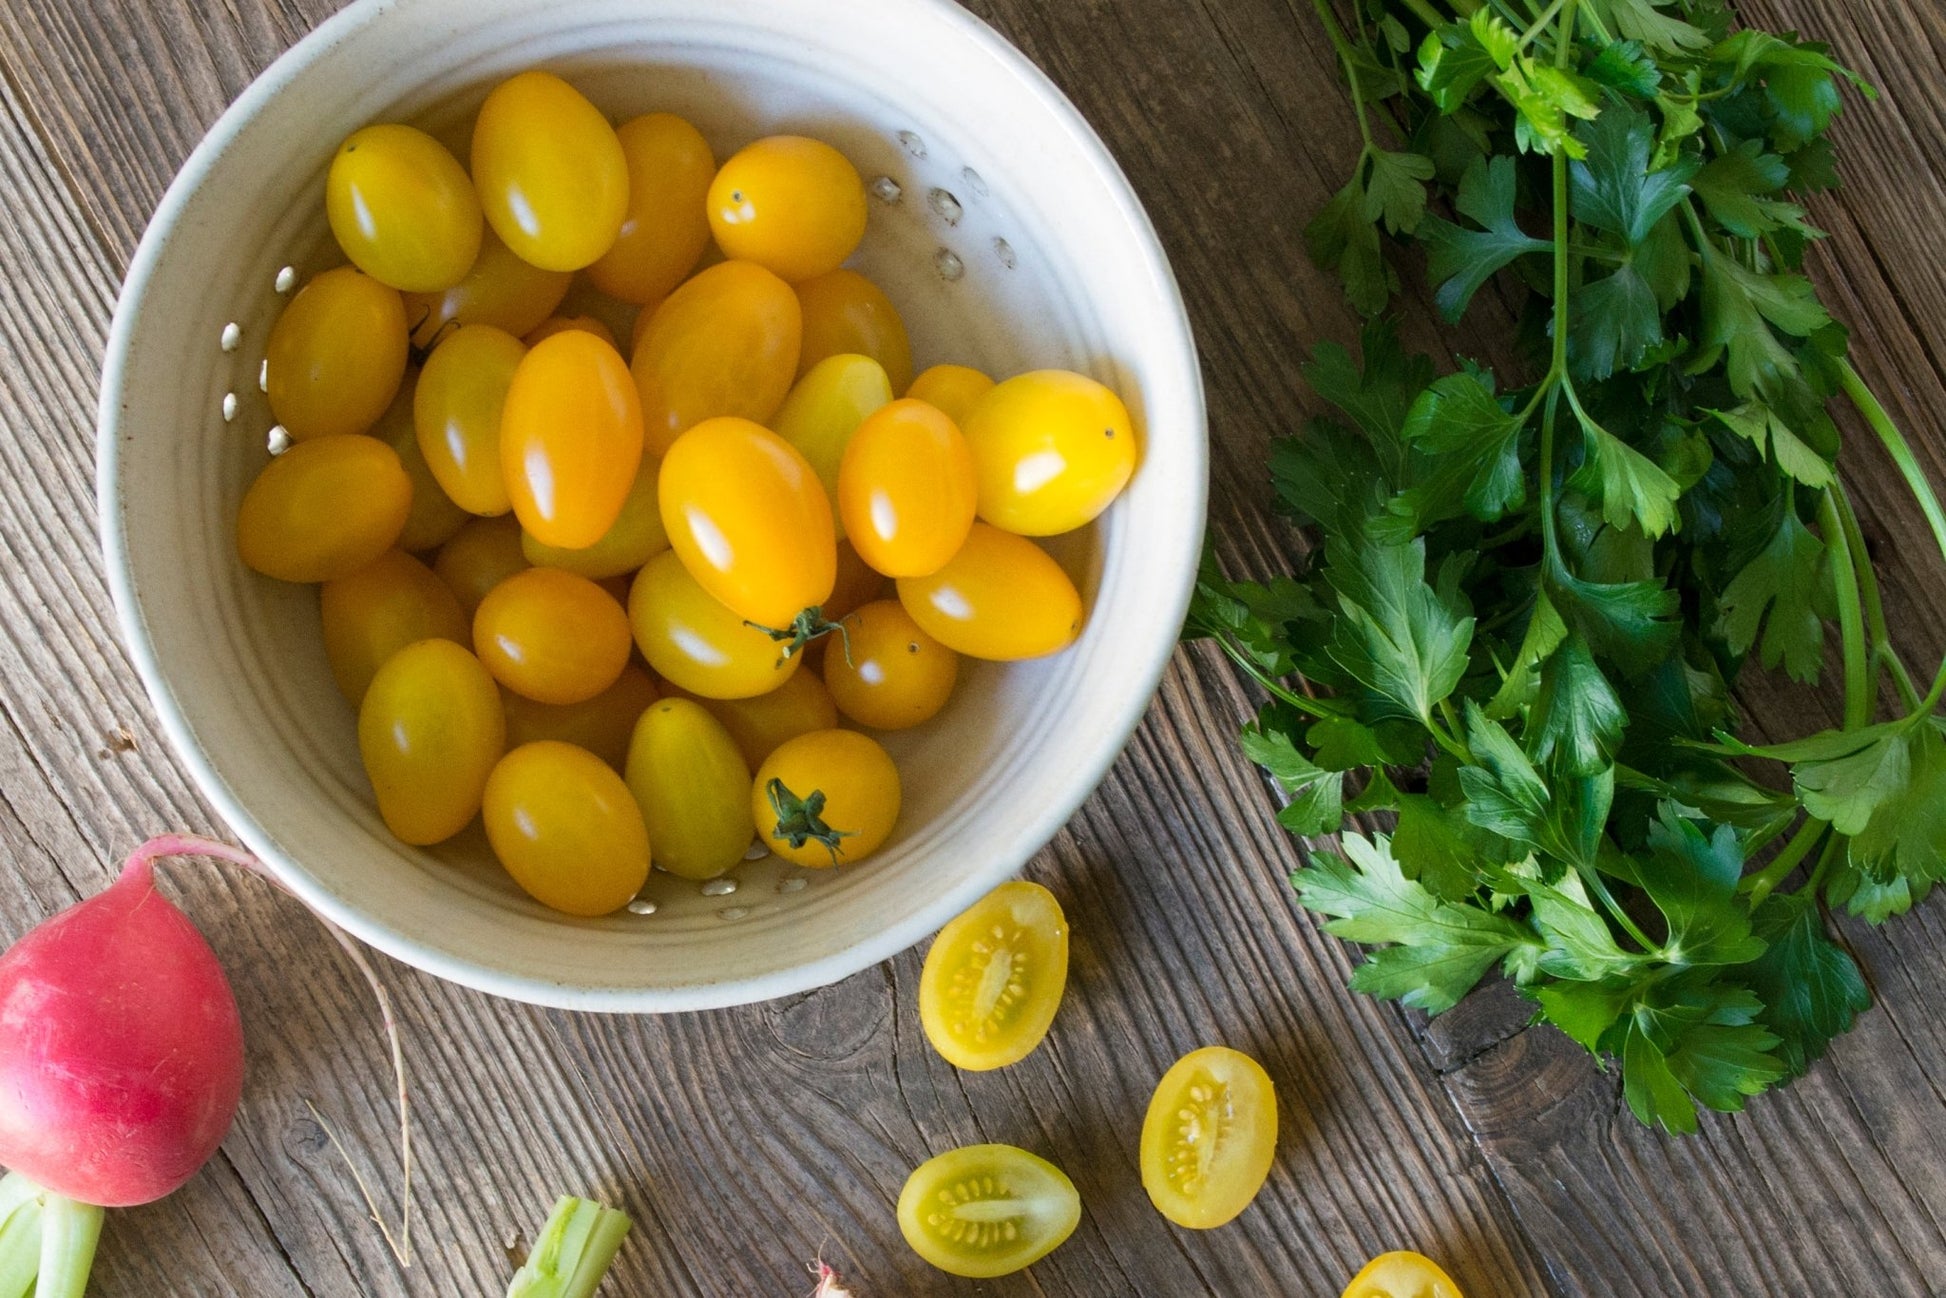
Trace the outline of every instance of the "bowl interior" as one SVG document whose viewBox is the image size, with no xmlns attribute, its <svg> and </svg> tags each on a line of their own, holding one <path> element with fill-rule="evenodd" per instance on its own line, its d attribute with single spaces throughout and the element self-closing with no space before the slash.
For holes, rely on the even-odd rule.
<svg viewBox="0 0 1946 1298">
<path fill-rule="evenodd" d="M 1194 568 L 1202 524 L 1204 432 L 1195 364 L 1179 299 L 1146 220 L 1098 142 L 1040 75 L 970 16 L 928 0 L 834 6 L 658 3 L 425 0 L 408 6 L 354 5 L 282 59 L 230 111 L 186 167 L 143 243 L 117 313 L 103 398 L 103 515 L 111 575 L 138 666 L 192 772 L 239 834 L 312 904 L 368 941 L 432 972 L 517 998 L 581 1008 L 661 1010 L 743 1001 L 819 985 L 906 947 L 1025 861 L 1086 795 L 1137 720 L 1172 643 Z M 1091 621 L 1075 648 L 1044 661 L 969 665 L 947 713 L 920 731 L 885 737 L 904 774 L 905 806 L 895 839 L 869 862 L 841 871 L 804 871 L 767 856 L 705 886 L 656 874 L 644 894 L 656 911 L 590 921 L 558 916 L 526 898 L 492 859 L 478 828 L 428 853 L 398 845 L 379 822 L 356 752 L 354 712 L 334 689 L 320 642 L 316 592 L 251 575 L 234 556 L 233 521 L 243 490 L 264 462 L 271 417 L 258 385 L 263 343 L 282 303 L 277 272 L 340 264 L 322 216 L 323 172 L 341 136 L 372 120 L 410 120 L 443 137 L 464 160 L 468 122 L 493 83 L 534 65 L 562 73 L 615 119 L 672 110 L 697 123 L 722 158 L 749 139 L 783 130 L 815 135 L 842 148 L 874 188 L 869 235 L 851 264 L 884 286 L 909 325 L 916 365 L 958 361 L 1001 375 L 1058 364 L 1094 374 L 1123 393 L 1143 433 L 1143 461 L 1132 487 L 1097 525 L 1049 545 L 1091 600 Z"/>
</svg>

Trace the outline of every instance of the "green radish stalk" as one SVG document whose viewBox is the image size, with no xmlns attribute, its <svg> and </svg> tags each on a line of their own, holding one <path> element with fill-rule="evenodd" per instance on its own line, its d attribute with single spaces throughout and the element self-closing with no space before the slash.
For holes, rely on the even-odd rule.
<svg viewBox="0 0 1946 1298">
<path fill-rule="evenodd" d="M 530 1251 L 527 1260 L 512 1279 L 505 1298 L 592 1298 L 630 1227 L 630 1218 L 625 1214 L 592 1201 L 571 1196 L 560 1197 Z"/>
</svg>

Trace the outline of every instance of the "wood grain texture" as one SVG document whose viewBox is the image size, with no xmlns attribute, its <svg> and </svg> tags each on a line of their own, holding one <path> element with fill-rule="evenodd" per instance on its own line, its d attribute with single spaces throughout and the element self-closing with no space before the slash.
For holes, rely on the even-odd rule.
<svg viewBox="0 0 1946 1298">
<path fill-rule="evenodd" d="M 1344 991 L 1355 956 L 1298 912 L 1283 881 L 1299 851 L 1269 817 L 1269 795 L 1232 740 L 1252 702 L 1219 657 L 1180 653 L 1129 752 L 1029 873 L 1058 892 L 1075 924 L 1072 986 L 1048 1045 L 1000 1074 L 958 1074 L 929 1053 L 917 1027 L 914 953 L 813 994 L 742 1010 L 651 1020 L 566 1014 L 487 1000 L 385 962 L 406 1026 L 421 1144 L 418 1258 L 409 1272 L 393 1263 L 304 1102 L 315 1101 L 396 1213 L 389 1079 L 364 989 L 331 943 L 288 902 L 206 866 L 176 866 L 172 885 L 234 973 L 252 1054 L 243 1115 L 211 1168 L 162 1205 L 112 1215 L 95 1294 L 486 1294 L 496 1292 L 555 1192 L 607 1197 L 637 1218 L 610 1293 L 802 1294 L 805 1260 L 822 1252 L 866 1294 L 1331 1295 L 1368 1254 L 1405 1245 L 1440 1255 L 1471 1295 L 1925 1294 L 1946 1265 L 1946 1011 L 1930 993 L 1946 976 L 1946 920 L 1937 904 L 1879 930 L 1845 927 L 1881 1002 L 1800 1084 L 1681 1143 L 1643 1131 L 1620 1109 L 1617 1083 L 1499 988 L 1430 1023 Z M 190 147 L 250 77 L 336 6 L 327 0 L 0 0 L 0 278 L 0 473 L 14 486 L 0 497 L 0 811 L 0 932 L 8 937 L 107 881 L 115 857 L 149 831 L 216 827 L 165 746 L 115 636 L 93 532 L 91 409 L 113 293 L 147 216 Z M 1267 510 L 1262 451 L 1314 406 L 1293 363 L 1303 348 L 1357 328 L 1334 287 L 1304 261 L 1298 232 L 1356 154 L 1356 128 L 1308 6 L 1293 0 L 977 0 L 973 7 L 1045 67 L 1104 135 L 1147 204 L 1182 282 L 1203 352 L 1213 431 L 1212 524 L 1225 564 L 1255 574 L 1285 569 L 1294 540 Z M 1847 188 L 1814 208 L 1831 235 L 1813 264 L 1828 299 L 1853 328 L 1860 365 L 1946 482 L 1945 97 L 1932 80 L 1946 55 L 1946 20 L 1931 0 L 1748 0 L 1751 20 L 1818 34 L 1885 91 L 1878 106 L 1850 105 L 1838 131 Z M 1284 1135 L 1269 1189 L 1236 1225 L 1204 1235 L 1170 1229 L 1145 1203 L 1133 1141 L 1152 1081 L 1180 1052 L 1217 1039 L 1252 1051 L 1278 1081 Z M 1087 1207 L 1075 1239 L 1022 1277 L 977 1286 L 932 1273 L 899 1241 L 890 1206 L 909 1167 L 942 1148 L 986 1138 L 1026 1144 L 1070 1170 Z M 1946 602 L 1921 521 L 1866 438 L 1847 452 L 1901 642 L 1921 662 L 1946 650 Z M 1750 690 L 1744 702 L 1765 734 L 1809 728 L 1823 699 Z M 1411 341 L 1442 351 L 1428 312 L 1413 310 Z"/>
</svg>

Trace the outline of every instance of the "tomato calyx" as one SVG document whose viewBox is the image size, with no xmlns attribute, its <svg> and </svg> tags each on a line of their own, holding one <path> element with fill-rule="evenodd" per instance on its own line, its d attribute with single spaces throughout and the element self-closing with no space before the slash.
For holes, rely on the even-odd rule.
<svg viewBox="0 0 1946 1298">
<path fill-rule="evenodd" d="M 834 866 L 839 862 L 840 839 L 853 836 L 851 832 L 832 828 L 821 818 L 827 798 L 822 790 L 814 790 L 802 799 L 795 794 L 778 778 L 772 778 L 766 786 L 766 794 L 777 822 L 770 836 L 788 843 L 794 849 L 801 848 L 809 841 L 818 841 L 830 852 Z"/>
<path fill-rule="evenodd" d="M 746 619 L 745 625 L 762 632 L 776 642 L 788 642 L 782 653 L 782 658 L 787 659 L 799 653 L 812 642 L 835 632 L 843 644 L 847 665 L 852 661 L 849 633 L 840 621 L 832 621 L 824 617 L 821 606 L 811 606 L 801 611 L 788 627 L 779 629 Z"/>
</svg>

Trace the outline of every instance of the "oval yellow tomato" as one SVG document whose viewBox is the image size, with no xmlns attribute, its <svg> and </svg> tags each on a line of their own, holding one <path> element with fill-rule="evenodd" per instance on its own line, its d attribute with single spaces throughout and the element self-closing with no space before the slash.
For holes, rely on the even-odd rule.
<svg viewBox="0 0 1946 1298">
<path fill-rule="evenodd" d="M 643 713 L 633 733 L 626 768 L 626 781 L 641 808 L 649 831 L 652 857 L 657 867 L 683 878 L 705 880 L 719 876 L 744 859 L 756 833 L 749 800 L 750 770 L 730 733 L 702 705 L 684 698 L 662 699 Z"/>
<path fill-rule="evenodd" d="M 882 366 L 869 356 L 847 354 L 828 357 L 813 365 L 794 385 L 768 426 L 799 450 L 812 465 L 831 500 L 837 501 L 839 473 L 844 452 L 858 426 L 868 417 L 891 402 L 893 390 Z M 838 536 L 844 536 L 843 519 L 837 518 Z"/>
<path fill-rule="evenodd" d="M 416 379 L 410 368 L 394 402 L 370 433 L 395 450 L 411 484 L 411 503 L 406 522 L 396 543 L 399 549 L 414 553 L 436 549 L 450 539 L 472 516 L 449 498 L 421 452 L 417 440 L 411 405 Z"/>
<path fill-rule="evenodd" d="M 1138 451 L 1129 413 L 1116 393 L 1091 378 L 1067 371 L 1045 370 L 1020 375 L 1000 383 L 974 403 L 963 429 L 978 469 L 980 517 L 991 524 L 1022 535 L 1045 536 L 1069 531 L 1095 518 L 1125 486 L 1135 469 Z"/>
<path fill-rule="evenodd" d="M 778 688 L 798 670 L 802 657 L 714 599 L 695 581 L 674 551 L 663 551 L 644 565 L 631 587 L 628 609 L 636 644 L 657 674 L 674 686 L 706 699 L 746 699 Z"/>
<path fill-rule="evenodd" d="M 634 727 L 643 712 L 660 697 L 660 691 L 646 671 L 629 663 L 611 687 L 583 702 L 565 705 L 544 704 L 504 689 L 502 699 L 509 748 L 541 740 L 557 740 L 588 750 L 618 772 L 623 769 Z"/>
<path fill-rule="evenodd" d="M 521 544 L 528 560 L 536 566 L 559 568 L 597 581 L 632 574 L 656 554 L 669 548 L 670 541 L 662 523 L 657 493 L 660 465 L 658 460 L 644 455 L 633 485 L 614 524 L 593 545 L 575 550 L 548 546 L 526 535 Z"/>
<path fill-rule="evenodd" d="M 830 503 L 809 462 L 783 439 L 751 421 L 725 416 L 698 423 L 678 438 L 663 460 L 658 482 L 659 511 L 672 548 L 701 587 L 738 615 L 769 629 L 786 630 L 806 611 L 820 606 L 833 591 L 836 572 L 836 547 Z"/>
<path fill-rule="evenodd" d="M 517 520 L 508 515 L 494 518 L 477 518 L 463 526 L 439 551 L 432 568 L 454 592 L 469 624 L 485 596 L 504 579 L 530 566 L 522 550 L 522 535 Z"/>
<path fill-rule="evenodd" d="M 751 771 L 761 766 L 772 752 L 789 740 L 813 731 L 835 729 L 839 721 L 836 706 L 819 676 L 808 669 L 795 672 L 778 687 L 760 695 L 737 699 L 712 699 L 692 695 L 721 722 L 737 744 Z"/>
<path fill-rule="evenodd" d="M 926 957 L 919 986 L 922 1029 L 937 1052 L 958 1069 L 981 1072 L 1013 1064 L 1033 1051 L 1045 1037 L 1062 999 L 1067 976 L 1069 931 L 1064 913 L 1051 891 L 1027 880 L 1004 883 L 941 929 Z"/>
<path fill-rule="evenodd" d="M 482 811 L 488 837 L 495 854 L 521 888 L 543 904 L 569 914 L 587 917 L 609 914 L 630 901 L 646 881 L 651 851 L 642 815 L 622 777 L 593 754 L 567 743 L 540 740 L 509 751 L 494 767 L 486 783 Z"/>
<path fill-rule="evenodd" d="M 808 137 L 781 135 L 762 138 L 742 148 L 721 166 L 707 192 L 707 210 L 711 230 L 727 257 L 754 262 L 795 283 L 835 270 L 856 248 L 864 235 L 868 215 L 864 185 L 854 165 L 832 146 Z"/>
<path fill-rule="evenodd" d="M 1153 1094 L 1142 1129 L 1140 1161 L 1143 1185 L 1157 1210 L 1171 1222 L 1194 1230 L 1224 1225 L 1244 1210 L 1262 1187 L 1274 1159 L 1278 1123 L 1273 1083 L 1255 1059 L 1227 1047 L 1211 1046 L 1187 1054 L 1166 1072 Z"/>
<path fill-rule="evenodd" d="M 943 708 L 958 679 L 958 656 L 923 631 L 896 599 L 865 604 L 842 619 L 835 643 L 826 646 L 823 677 L 837 708 L 852 721 L 875 730 L 907 729 L 930 719 Z"/>
<path fill-rule="evenodd" d="M 318 275 L 302 288 L 282 311 L 267 340 L 265 364 L 267 395 L 273 415 L 294 440 L 363 433 L 371 429 L 392 403 L 404 376 L 408 354 L 405 306 L 397 291 L 351 268 L 337 268 Z"/>
<path fill-rule="evenodd" d="M 628 616 L 612 596 L 584 577 L 549 568 L 530 568 L 508 577 L 489 592 L 473 616 L 474 649 L 495 679 L 512 691 L 544 703 L 564 705 L 586 701 L 615 684 L 628 660 L 632 638 Z"/>
<path fill-rule="evenodd" d="M 355 705 L 361 700 L 380 667 L 397 651 L 420 640 L 445 639 L 464 646 L 471 643 L 470 627 L 451 589 L 420 561 L 396 549 L 354 573 L 323 583 L 320 595 L 323 641 L 328 661 L 341 692 Z"/>
<path fill-rule="evenodd" d="M 776 411 L 791 387 L 801 343 L 801 310 L 788 285 L 766 269 L 748 262 L 728 261 L 699 272 L 656 307 L 644 328 L 631 362 L 651 452 L 663 455 L 681 433 L 702 420 L 719 416 L 735 416 L 765 424 Z"/>
<path fill-rule="evenodd" d="M 882 289 L 857 271 L 841 268 L 794 285 L 803 315 L 803 339 L 798 368 L 800 379 L 817 362 L 836 354 L 860 354 L 870 356 L 883 367 L 893 391 L 903 391 L 913 380 L 910 343 L 902 317 Z"/>
<path fill-rule="evenodd" d="M 776 854 L 804 867 L 827 867 L 859 861 L 882 845 L 896 824 L 901 802 L 900 778 L 892 759 L 876 741 L 852 731 L 832 729 L 799 736 L 780 745 L 761 765 L 751 787 L 751 806 L 759 837 Z"/>
<path fill-rule="evenodd" d="M 504 514 L 512 508 L 500 452 L 500 435 L 505 402 L 515 374 L 527 350 L 520 340 L 492 325 L 466 325 L 451 332 L 429 355 L 413 392 L 413 420 L 420 450 L 444 492 L 464 510 L 483 517 Z"/>
<path fill-rule="evenodd" d="M 542 270 L 518 258 L 489 228 L 484 232 L 479 256 L 460 282 L 442 293 L 406 294 L 404 300 L 413 345 L 425 350 L 438 346 L 453 329 L 469 325 L 491 325 L 517 338 L 531 331 L 554 312 L 571 285 L 572 273 Z"/>
<path fill-rule="evenodd" d="M 1083 618 L 1082 602 L 1073 582 L 1052 558 L 1029 540 L 976 521 L 960 551 L 943 568 L 928 576 L 898 580 L 898 597 L 916 623 L 948 648 L 975 658 L 1006 661 L 1046 655 L 1062 649 L 1078 636 Z"/>
<path fill-rule="evenodd" d="M 472 176 L 488 223 L 513 252 L 536 267 L 553 271 L 573 271 L 593 263 L 613 246 L 626 214 L 629 196 L 627 158 L 615 132 L 601 112 L 567 82 L 549 73 L 529 70 L 501 83 L 486 97 L 475 120 L 471 148 Z"/>
<path fill-rule="evenodd" d="M 635 481 L 643 453 L 643 423 L 637 393 L 627 369 L 615 349 L 590 334 L 575 329 L 548 338 L 528 351 L 516 369 L 503 406 L 500 433 L 501 467 L 516 516 L 525 532 L 546 545 L 580 549 L 595 544 L 614 524 Z"/>
<path fill-rule="evenodd" d="M 1080 1198 L 1072 1182 L 1058 1167 L 1024 1150 L 1003 1144 L 982 1144 L 955 1149 L 926 1161 L 908 1177 L 897 1204 L 897 1218 L 906 1243 L 924 1260 L 948 1274 L 977 1279 L 1010 1275 L 1043 1258 L 1070 1236 L 1081 1218 Z"/>
<path fill-rule="evenodd" d="M 938 571 L 961 549 L 974 522 L 976 495 L 973 461 L 964 438 L 948 417 L 927 403 L 904 398 L 882 408 L 862 421 L 847 444 L 840 468 L 837 501 L 846 534 L 862 559 L 876 571 L 891 577 L 923 577 Z"/>
<path fill-rule="evenodd" d="M 1375 1256 L 1354 1278 L 1343 1292 L 1342 1298 L 1463 1298 L 1460 1289 L 1447 1273 L 1429 1258 L 1412 1251 L 1394 1251 Z"/>
<path fill-rule="evenodd" d="M 444 145 L 424 132 L 402 124 L 378 124 L 354 132 L 339 146 L 326 178 L 326 211 L 336 241 L 354 265 L 379 282 L 406 292 L 442 292 L 461 281 L 478 256 L 483 232 L 482 211 L 470 177 Z"/>
<path fill-rule="evenodd" d="M 949 364 L 931 366 L 915 378 L 903 394 L 907 398 L 925 401 L 939 409 L 962 428 L 975 402 L 995 385 L 993 380 L 983 372 L 969 367 Z"/>
<path fill-rule="evenodd" d="M 606 254 L 587 268 L 588 278 L 599 291 L 620 300 L 641 305 L 659 302 L 687 277 L 702 256 L 710 237 L 705 202 L 716 167 L 714 156 L 699 130 L 682 118 L 670 113 L 653 113 L 627 121 L 616 130 L 627 161 L 630 200 L 616 242 Z"/>
<path fill-rule="evenodd" d="M 360 752 L 386 826 L 400 841 L 421 846 L 440 842 L 463 829 L 480 810 L 489 772 L 502 755 L 505 735 L 498 692 L 485 668 L 467 650 L 447 639 L 428 639 L 400 648 L 380 667 L 363 696 L 357 721 Z"/>
<path fill-rule="evenodd" d="M 377 559 L 396 544 L 410 512 L 412 484 L 395 451 L 373 437 L 335 434 L 297 443 L 265 465 L 243 497 L 236 523 L 238 553 L 246 565 L 263 574 L 290 582 L 320 582 L 347 575 Z"/>
</svg>

